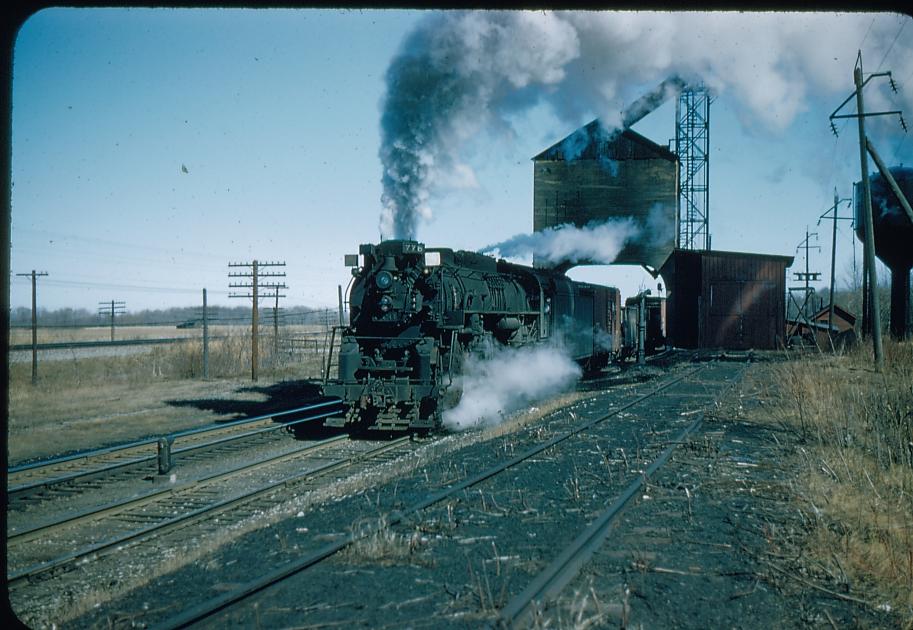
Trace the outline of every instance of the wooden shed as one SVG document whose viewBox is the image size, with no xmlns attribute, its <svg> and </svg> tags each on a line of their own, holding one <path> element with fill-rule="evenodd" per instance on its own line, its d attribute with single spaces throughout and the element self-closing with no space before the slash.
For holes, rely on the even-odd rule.
<svg viewBox="0 0 913 630">
<path fill-rule="evenodd" d="M 676 248 L 659 270 L 667 289 L 667 335 L 672 346 L 686 348 L 775 349 L 783 345 L 785 329 L 786 268 L 792 264 L 794 257 L 740 252 L 681 250 Z"/>
<path fill-rule="evenodd" d="M 855 328 L 857 317 L 839 305 L 835 304 L 831 334 L 828 335 L 830 314 L 829 306 L 824 306 L 807 321 L 797 318 L 787 318 L 786 340 L 796 337 L 800 337 L 807 340 L 813 339 L 819 348 L 830 348 L 832 343 L 836 346 L 842 346 L 855 340 Z"/>
<path fill-rule="evenodd" d="M 538 231 L 567 223 L 580 227 L 590 223 L 631 219 L 641 232 L 623 247 L 613 262 L 621 264 L 642 264 L 657 270 L 674 248 L 677 230 L 678 176 L 677 156 L 666 148 L 629 129 L 622 131 L 606 129 L 595 119 L 534 157 L 533 206 L 534 215 L 533 230 Z"/>
</svg>

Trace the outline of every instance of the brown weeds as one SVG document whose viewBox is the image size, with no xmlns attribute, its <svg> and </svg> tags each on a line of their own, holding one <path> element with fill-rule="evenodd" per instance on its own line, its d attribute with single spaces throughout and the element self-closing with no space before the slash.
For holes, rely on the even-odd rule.
<svg viewBox="0 0 913 630">
<path fill-rule="evenodd" d="M 860 596 L 877 609 L 898 611 L 907 627 L 913 626 L 913 343 L 886 343 L 886 368 L 880 373 L 873 370 L 869 350 L 863 347 L 843 356 L 830 356 L 793 360 L 774 371 L 780 394 L 773 413 L 781 427 L 798 436 L 806 468 L 800 480 L 801 507 L 809 524 L 808 549 L 819 565 L 839 586 Z"/>
</svg>

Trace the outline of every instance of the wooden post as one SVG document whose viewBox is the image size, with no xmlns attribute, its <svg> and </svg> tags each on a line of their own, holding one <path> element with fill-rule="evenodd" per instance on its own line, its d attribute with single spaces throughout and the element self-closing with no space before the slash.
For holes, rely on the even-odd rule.
<svg viewBox="0 0 913 630">
<path fill-rule="evenodd" d="M 252 381 L 258 381 L 258 328 L 259 324 L 258 317 L 258 262 L 255 258 L 253 262 L 252 285 L 252 301 L 253 305 L 252 316 L 251 369 Z"/>
<path fill-rule="evenodd" d="M 276 288 L 275 299 L 275 304 L 273 316 L 274 340 L 274 355 L 273 362 L 274 366 L 278 365 L 279 355 L 279 344 L 278 321 L 278 310 L 279 290 Z"/>
<path fill-rule="evenodd" d="M 839 205 L 839 199 L 835 187 L 834 196 L 834 213 L 832 235 L 831 267 L 829 297 L 828 332 L 828 334 L 833 339 L 834 294 L 835 272 L 836 225 L 837 227 L 837 209 Z"/>
<path fill-rule="evenodd" d="M 874 229 L 871 202 L 871 192 L 869 179 L 865 127 L 865 113 L 863 95 L 862 61 L 860 52 L 858 65 L 854 70 L 854 81 L 856 88 L 861 170 L 863 190 L 863 215 L 865 227 L 864 255 L 868 276 L 868 302 L 870 311 L 874 358 L 876 369 L 880 371 L 883 367 L 884 363 L 881 325 L 877 294 L 877 273 L 875 261 Z"/>
<path fill-rule="evenodd" d="M 49 275 L 45 272 L 39 273 L 32 269 L 31 273 L 16 274 L 17 276 L 30 277 L 32 293 L 31 312 L 32 344 L 32 360 L 31 381 L 32 385 L 37 385 L 37 277 Z"/>
<path fill-rule="evenodd" d="M 229 273 L 229 278 L 250 278 L 250 284 L 244 283 L 229 283 L 230 288 L 252 289 L 251 293 L 230 293 L 229 297 L 236 298 L 252 298 L 251 341 L 251 376 L 253 381 L 257 381 L 258 377 L 259 349 L 259 309 L 260 267 L 286 266 L 284 262 L 266 262 L 260 263 L 257 259 L 251 263 L 229 263 L 229 268 L 246 267 L 252 267 L 251 273 Z M 263 286 L 267 291 L 265 297 L 269 297 L 268 291 L 274 288 L 277 292 L 281 289 L 288 288 L 282 283 L 271 283 L 267 281 Z M 285 273 L 267 273 L 262 274 L 266 277 L 284 277 Z M 277 295 L 277 300 L 284 295 Z"/>
<path fill-rule="evenodd" d="M 32 295 L 32 311 L 31 315 L 32 333 L 32 360 L 31 381 L 32 385 L 37 385 L 37 302 L 36 273 L 33 269 L 31 273 Z"/>
<path fill-rule="evenodd" d="M 209 379 L 209 340 L 208 321 L 207 298 L 207 292 L 206 288 L 203 288 L 203 376 L 204 380 Z"/>
</svg>

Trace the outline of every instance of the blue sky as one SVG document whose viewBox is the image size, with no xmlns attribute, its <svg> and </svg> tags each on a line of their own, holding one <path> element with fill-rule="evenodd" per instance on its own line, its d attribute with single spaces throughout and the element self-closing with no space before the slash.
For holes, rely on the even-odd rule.
<svg viewBox="0 0 913 630">
<path fill-rule="evenodd" d="M 288 305 L 333 306 L 337 285 L 349 282 L 342 255 L 379 238 L 381 175 L 379 126 L 385 72 L 403 40 L 428 15 L 414 11 L 111 9 L 48 9 L 33 16 L 23 26 L 15 43 L 13 89 L 11 274 L 47 270 L 39 285 L 39 306 L 95 308 L 101 300 L 124 300 L 129 310 L 197 305 L 206 286 L 212 303 L 243 304 L 228 298 L 228 262 L 277 259 L 287 262 Z M 841 50 L 782 71 L 809 74 L 808 87 L 787 112 L 769 104 L 747 106 L 753 84 L 726 83 L 725 72 L 711 115 L 711 228 L 714 248 L 793 255 L 807 225 L 820 234 L 821 253 L 812 252 L 812 268 L 827 274 L 830 257 L 829 224 L 814 228 L 818 217 L 832 204 L 834 187 L 845 198 L 860 175 L 855 124 L 845 126 L 837 139 L 829 132 L 827 115 L 852 91 L 852 66 L 860 46 L 868 70 L 891 69 L 904 94 L 895 98 L 873 82 L 872 107 L 903 108 L 913 92 L 913 27 L 906 16 L 861 14 L 841 18 Z M 485 129 L 458 147 L 461 159 L 474 171 L 476 185 L 433 190 L 433 217 L 420 226 L 418 237 L 429 245 L 476 249 L 532 229 L 532 156 L 601 113 L 583 106 L 575 118 L 544 99 L 509 116 L 510 130 Z M 913 163 L 913 146 L 895 121 L 881 120 L 872 126 L 872 136 L 888 164 Z M 575 271 L 577 276 L 619 285 L 626 294 L 653 282 L 640 270 L 619 267 Z M 674 106 L 669 102 L 634 127 L 661 145 L 674 137 Z M 838 283 L 852 263 L 852 242 L 847 222 L 838 235 Z M 10 301 L 12 308 L 30 305 L 29 280 L 12 275 Z M 643 76 L 617 95 L 633 95 L 653 78 Z M 792 57 L 773 59 L 772 67 L 782 68 Z"/>
</svg>

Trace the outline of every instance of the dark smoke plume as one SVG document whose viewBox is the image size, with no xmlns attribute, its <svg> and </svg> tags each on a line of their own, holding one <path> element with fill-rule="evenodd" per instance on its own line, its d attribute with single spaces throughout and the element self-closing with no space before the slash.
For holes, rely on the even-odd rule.
<svg viewBox="0 0 913 630">
<path fill-rule="evenodd" d="M 579 125 L 596 115 L 607 129 L 633 124 L 637 106 L 622 113 L 625 103 L 643 104 L 643 114 L 656 105 L 651 99 L 679 89 L 681 81 L 701 82 L 736 106 L 743 126 L 781 133 L 806 107 L 811 95 L 843 98 L 860 41 L 866 58 L 879 59 L 889 49 L 894 69 L 913 67 L 913 45 L 909 36 L 898 39 L 900 22 L 909 16 L 853 14 L 582 12 L 431 12 L 407 38 L 388 69 L 381 121 L 383 180 L 381 237 L 413 238 L 421 221 L 430 217 L 431 191 L 476 185 L 472 170 L 460 161 L 459 152 L 466 140 L 495 126 L 510 129 L 509 118 L 515 113 L 545 100 L 568 125 Z M 891 107 L 888 96 L 872 87 L 872 108 L 913 110 L 913 88 L 903 91 Z M 639 95 L 663 81 L 658 91 L 638 101 Z"/>
</svg>

